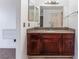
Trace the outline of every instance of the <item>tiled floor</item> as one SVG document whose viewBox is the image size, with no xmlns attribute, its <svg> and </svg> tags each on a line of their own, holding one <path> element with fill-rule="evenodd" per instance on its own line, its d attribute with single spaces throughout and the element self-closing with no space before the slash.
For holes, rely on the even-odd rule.
<svg viewBox="0 0 79 59">
<path fill-rule="evenodd" d="M 15 54 L 16 50 L 17 49 L 5 48 L 0 48 L 0 59 L 15 59 L 15 57 L 16 55 L 15 56 L 16 52 Z"/>
</svg>

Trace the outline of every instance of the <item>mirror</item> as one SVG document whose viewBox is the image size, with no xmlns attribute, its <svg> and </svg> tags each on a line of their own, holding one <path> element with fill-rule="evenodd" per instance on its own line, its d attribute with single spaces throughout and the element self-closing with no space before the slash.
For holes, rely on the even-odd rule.
<svg viewBox="0 0 79 59">
<path fill-rule="evenodd" d="M 35 4 L 35 0 L 29 0 L 29 8 L 28 13 L 29 17 L 28 15 L 28 21 L 35 22 L 39 21 L 38 20 L 38 11 L 39 13 L 38 9 Z"/>
<path fill-rule="evenodd" d="M 49 5 L 43 5 L 45 6 L 40 6 L 40 21 L 41 27 L 63 27 L 63 6 L 61 5 L 55 5 L 57 6 Z"/>
<path fill-rule="evenodd" d="M 28 21 L 30 22 L 30 26 L 33 27 L 39 26 L 40 27 L 64 27 L 68 25 L 70 25 L 69 20 L 70 22 L 72 17 L 70 16 L 74 16 L 72 15 L 77 13 L 76 9 L 77 10 L 76 6 L 75 8 L 71 7 L 74 6 L 68 3 L 70 3 L 69 0 L 63 0 L 65 1 L 61 0 L 62 1 L 58 0 L 29 0 L 29 17 Z"/>
</svg>

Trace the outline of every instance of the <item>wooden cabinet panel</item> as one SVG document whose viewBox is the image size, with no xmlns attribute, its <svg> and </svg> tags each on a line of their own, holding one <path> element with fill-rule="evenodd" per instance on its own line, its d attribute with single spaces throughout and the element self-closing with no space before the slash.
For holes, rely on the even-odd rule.
<svg viewBox="0 0 79 59">
<path fill-rule="evenodd" d="M 39 35 L 37 34 L 31 34 L 28 38 L 28 43 L 27 41 L 28 45 L 27 44 L 28 52 L 27 50 L 28 54 L 29 55 L 40 55 L 40 51 L 42 48 L 42 46 Z"/>
<path fill-rule="evenodd" d="M 59 51 L 60 53 L 59 49 L 61 48 L 60 45 L 61 34 L 57 33 L 51 33 L 53 34 L 49 33 L 50 34 L 46 33 L 43 33 L 42 35 L 43 45 L 44 49 L 43 47 L 44 51 L 43 50 L 44 55 L 59 55 L 60 54 Z"/>
<path fill-rule="evenodd" d="M 66 33 L 64 34 L 63 35 L 63 55 L 74 55 L 74 44 L 75 34 L 73 33 Z"/>
<path fill-rule="evenodd" d="M 55 33 L 51 34 L 42 34 L 42 37 L 45 38 L 50 38 L 48 39 L 55 38 L 61 38 L 61 34 Z"/>
<path fill-rule="evenodd" d="M 74 42 L 73 44 L 74 41 L 71 39 L 64 39 L 63 42 L 63 55 L 73 55 L 74 53 L 74 44 L 73 46 Z"/>
<path fill-rule="evenodd" d="M 36 57 L 31 57 L 30 55 L 29 59 L 73 59 L 73 57 L 47 57 L 45 56 L 46 57 L 39 56 L 41 57 L 34 56 Z"/>
<path fill-rule="evenodd" d="M 29 56 L 30 55 L 74 55 L 74 40 L 75 34 L 73 33 L 42 33 L 44 34 L 36 33 L 31 33 L 29 34 L 28 32 L 28 36 L 27 40 L 28 38 L 27 46 L 28 52 L 27 50 Z"/>
<path fill-rule="evenodd" d="M 53 39 L 55 40 L 51 39 L 52 40 L 47 39 L 43 39 L 44 43 L 44 54 L 47 55 L 59 55 L 59 39 Z"/>
<path fill-rule="evenodd" d="M 31 52 L 33 55 L 37 55 L 40 54 L 41 44 L 40 40 L 36 40 L 34 41 L 35 40 L 31 41 L 31 47 L 30 45 L 31 51 Z"/>
<path fill-rule="evenodd" d="M 72 33 L 65 33 L 64 35 L 63 33 L 63 38 L 68 38 L 73 39 L 74 38 L 74 34 Z"/>
</svg>

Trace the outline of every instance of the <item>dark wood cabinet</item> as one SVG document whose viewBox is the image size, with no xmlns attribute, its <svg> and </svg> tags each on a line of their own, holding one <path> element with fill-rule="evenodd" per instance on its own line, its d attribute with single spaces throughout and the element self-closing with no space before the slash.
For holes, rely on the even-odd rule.
<svg viewBox="0 0 79 59">
<path fill-rule="evenodd" d="M 48 34 L 44 33 L 46 34 L 40 34 L 42 35 L 43 47 L 44 51 L 43 52 L 44 55 L 59 55 L 60 44 L 61 36 L 62 35 L 54 33 L 52 34 Z"/>
<path fill-rule="evenodd" d="M 74 40 L 75 34 L 73 33 L 28 33 L 27 36 L 28 34 L 27 40 L 28 38 L 27 44 L 28 42 L 27 47 L 28 50 L 27 51 L 28 55 L 74 55 Z"/>
<path fill-rule="evenodd" d="M 40 52 L 42 48 L 42 45 L 40 39 L 40 35 L 38 34 L 28 34 L 28 35 L 27 48 L 28 52 L 27 50 L 28 55 L 40 55 Z"/>
<path fill-rule="evenodd" d="M 68 33 L 70 34 L 63 34 L 63 55 L 73 55 L 74 53 L 74 43 L 75 39 L 74 41 L 75 35 L 73 34 Z"/>
<path fill-rule="evenodd" d="M 44 55 L 59 55 L 59 39 L 54 40 L 50 39 L 52 40 L 47 39 L 43 39 L 44 49 L 43 47 L 44 51 Z"/>
</svg>

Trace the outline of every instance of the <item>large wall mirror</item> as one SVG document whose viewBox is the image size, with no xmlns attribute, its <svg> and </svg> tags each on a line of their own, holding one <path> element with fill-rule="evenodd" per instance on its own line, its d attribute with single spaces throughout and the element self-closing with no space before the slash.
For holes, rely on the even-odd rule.
<svg viewBox="0 0 79 59">
<path fill-rule="evenodd" d="M 29 15 L 28 21 L 31 22 L 30 24 L 35 27 L 37 25 L 39 25 L 39 27 L 61 27 L 69 25 L 69 20 L 71 20 L 69 17 L 73 16 L 72 15 L 77 13 L 77 11 L 74 11 L 78 8 L 72 9 L 72 5 L 71 7 L 72 4 L 68 4 L 70 3 L 69 0 L 63 0 L 65 1 L 61 0 L 62 1 L 58 0 L 29 0 L 29 9 L 28 13 L 29 11 L 28 15 Z M 38 24 L 35 24 L 36 23 Z"/>
</svg>

